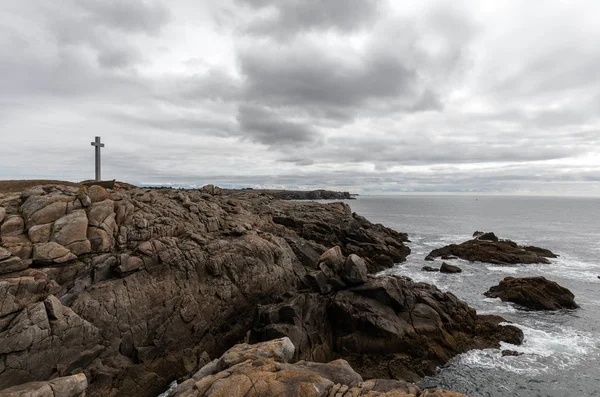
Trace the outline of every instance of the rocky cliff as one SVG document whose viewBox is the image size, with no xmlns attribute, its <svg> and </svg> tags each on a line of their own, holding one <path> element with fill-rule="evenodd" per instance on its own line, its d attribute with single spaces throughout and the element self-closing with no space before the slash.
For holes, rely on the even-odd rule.
<svg viewBox="0 0 600 397">
<path fill-rule="evenodd" d="M 247 336 L 254 324 L 255 339 L 263 338 L 268 324 L 255 321 L 272 305 L 279 305 L 299 294 L 315 301 L 325 317 L 332 306 L 345 306 L 349 323 L 342 336 L 348 341 L 344 346 L 356 346 L 362 336 L 353 326 L 375 323 L 373 341 L 396 332 L 395 353 L 401 354 L 407 343 L 429 337 L 460 340 L 434 357 L 434 365 L 473 345 L 464 341 L 478 339 L 476 313 L 452 296 L 395 278 L 366 280 L 366 272 L 374 272 L 403 261 L 411 251 L 404 245 L 407 236 L 353 214 L 346 204 L 288 203 L 257 192 L 224 192 L 211 186 L 193 191 L 156 190 L 129 188 L 106 190 L 97 186 L 86 187 L 46 185 L 0 196 L 0 389 L 82 373 L 86 373 L 89 396 L 153 396 L 164 390 L 170 381 L 188 376 Z M 337 275 L 323 270 L 323 253 L 336 245 L 340 256 L 360 259 L 362 266 L 349 268 L 349 280 L 360 280 L 338 284 Z M 324 283 L 332 286 L 314 296 L 311 276 L 328 273 Z M 321 319 L 327 335 L 341 330 L 332 328 L 326 317 Z M 330 348 L 326 353 L 343 356 L 343 350 Z M 406 316 L 412 317 L 409 325 L 396 325 L 394 321 L 407 321 Z M 273 325 L 286 317 L 269 317 Z M 431 355 L 410 355 L 412 361 Z M 369 350 L 369 358 L 382 352 Z M 391 299 L 381 292 L 382 288 L 392 294 Z M 353 358 L 364 352 L 355 349 Z M 492 333 L 498 331 L 497 325 L 491 325 Z M 457 325 L 465 318 L 469 321 L 464 325 Z"/>
</svg>

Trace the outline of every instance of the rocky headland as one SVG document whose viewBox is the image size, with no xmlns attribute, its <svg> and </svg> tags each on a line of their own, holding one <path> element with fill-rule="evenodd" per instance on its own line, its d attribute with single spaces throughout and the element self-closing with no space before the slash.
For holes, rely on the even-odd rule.
<svg viewBox="0 0 600 397">
<path fill-rule="evenodd" d="M 473 262 L 477 261 L 500 265 L 529 264 L 539 263 L 546 264 L 550 263 L 549 259 L 558 257 L 548 249 L 532 246 L 521 246 L 514 242 L 509 240 L 501 240 L 494 233 L 474 232 L 473 239 L 459 244 L 453 244 L 431 251 L 424 260 L 432 261 L 437 258 L 441 258 L 445 260 L 457 258 Z"/>
<path fill-rule="evenodd" d="M 184 380 L 241 341 L 259 342 L 287 336 L 295 347 L 291 358 L 324 363 L 345 358 L 362 377 L 412 380 L 429 373 L 455 355 L 473 348 L 498 347 L 501 340 L 519 344 L 523 335 L 517 327 L 498 325 L 505 320 L 494 316 L 481 316 L 453 295 L 403 277 L 374 277 L 368 275 L 404 261 L 409 252 L 407 236 L 353 214 L 346 204 L 281 201 L 266 193 L 250 191 L 226 192 L 212 186 L 190 191 L 143 189 L 117 184 L 111 191 L 98 186 L 45 185 L 0 195 L 0 390 L 39 381 L 51 389 L 55 383 L 73 386 L 73 394 L 48 394 L 54 397 L 81 395 L 83 373 L 88 396 L 156 396 L 174 380 Z M 274 373 L 273 362 L 251 363 L 239 371 L 265 366 L 264 371 Z M 229 371 L 242 362 L 217 370 Z"/>
</svg>

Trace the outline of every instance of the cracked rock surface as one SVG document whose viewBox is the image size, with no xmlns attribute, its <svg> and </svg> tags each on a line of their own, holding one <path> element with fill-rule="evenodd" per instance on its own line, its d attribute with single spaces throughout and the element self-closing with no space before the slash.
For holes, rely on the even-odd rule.
<svg viewBox="0 0 600 397">
<path fill-rule="evenodd" d="M 247 191 L 223 191 L 213 186 L 188 191 L 141 189 L 123 185 L 111 191 L 98 186 L 43 185 L 17 193 L 0 193 L 0 390 L 35 382 L 51 382 L 81 373 L 87 378 L 87 396 L 157 396 L 174 380 L 183 380 L 212 362 L 220 371 L 263 361 L 257 356 L 236 364 L 226 360 L 219 364 L 212 361 L 252 333 L 252 339 L 289 336 L 294 346 L 293 359 L 304 358 L 321 363 L 306 363 L 284 371 L 312 372 L 341 356 L 367 378 L 380 373 L 387 379 L 421 372 L 472 346 L 490 346 L 498 325 L 481 326 L 475 312 L 450 294 L 444 294 L 431 287 L 398 278 L 374 278 L 369 274 L 404 261 L 409 252 L 407 236 L 354 214 L 344 203 L 285 202 L 263 193 Z M 407 370 L 368 372 L 369 362 L 382 360 L 381 338 L 393 340 L 395 362 L 403 362 Z M 341 384 L 324 375 L 312 388 L 331 385 Z M 274 364 L 264 362 L 265 377 L 272 379 Z M 487 339 L 479 344 L 481 337 L 473 328 L 485 330 Z M 332 374 L 348 365 L 336 363 Z M 333 395 L 346 395 L 347 390 L 337 389 Z"/>
<path fill-rule="evenodd" d="M 189 380 L 178 386 L 170 396 L 175 397 L 213 397 L 226 395 L 231 397 L 254 396 L 272 397 L 279 396 L 330 397 L 356 397 L 361 396 L 384 397 L 467 397 L 463 394 L 438 390 L 430 390 L 422 391 L 413 384 L 404 381 L 383 379 L 364 380 L 345 360 L 337 360 L 326 363 L 318 363 L 302 361 L 292 364 L 288 363 L 291 351 L 282 348 L 282 346 L 292 346 L 290 339 L 286 337 L 252 345 L 236 345 L 217 361 L 221 364 L 227 355 L 226 364 L 221 366 L 209 363 L 199 371 Z"/>
<path fill-rule="evenodd" d="M 352 214 L 348 206 L 341 204 L 292 203 L 276 200 L 265 194 L 246 192 L 223 193 L 216 187 L 190 191 L 138 189 L 126 187 L 108 190 L 98 186 L 84 187 L 45 184 L 17 193 L 0 194 L 0 334 L 3 342 L 0 348 L 0 389 L 34 381 L 43 381 L 84 371 L 89 380 L 88 395 L 158 395 L 171 380 L 186 376 L 245 337 L 251 326 L 258 304 L 274 302 L 278 295 L 304 287 L 304 276 L 308 270 L 316 269 L 320 255 L 336 242 L 345 255 L 365 253 L 365 262 L 371 267 L 404 260 L 409 251 L 404 245 L 406 236 Z M 293 227 L 281 223 L 282 218 L 293 222 Z"/>
</svg>

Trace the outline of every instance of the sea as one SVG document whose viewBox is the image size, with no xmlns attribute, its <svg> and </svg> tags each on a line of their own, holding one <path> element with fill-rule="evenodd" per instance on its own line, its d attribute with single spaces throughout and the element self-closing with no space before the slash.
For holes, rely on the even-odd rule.
<svg viewBox="0 0 600 397">
<path fill-rule="evenodd" d="M 450 291 L 483 314 L 498 314 L 523 330 L 525 338 L 523 345 L 517 346 L 504 343 L 500 348 L 515 350 L 523 355 L 503 357 L 498 349 L 474 350 L 456 357 L 432 376 L 423 379 L 419 385 L 428 388 L 435 387 L 454 390 L 473 396 L 484 397 L 518 396 L 531 397 L 600 396 L 600 277 L 600 198 L 511 196 L 437 195 L 406 195 L 402 196 L 363 196 L 347 201 L 353 211 L 374 222 L 408 233 L 412 252 L 406 261 L 381 273 L 407 276 L 416 281 L 433 284 L 443 291 Z M 425 256 L 433 249 L 471 239 L 474 231 L 493 231 L 498 237 L 519 243 L 547 248 L 560 256 L 549 264 L 505 266 L 459 260 L 449 261 L 463 269 L 461 274 L 424 273 L 420 268 L 433 263 L 424 261 Z M 485 297 L 484 292 L 507 276 L 523 277 L 540 275 L 557 282 L 574 293 L 579 309 L 551 312 L 524 310 L 513 304 Z"/>
</svg>

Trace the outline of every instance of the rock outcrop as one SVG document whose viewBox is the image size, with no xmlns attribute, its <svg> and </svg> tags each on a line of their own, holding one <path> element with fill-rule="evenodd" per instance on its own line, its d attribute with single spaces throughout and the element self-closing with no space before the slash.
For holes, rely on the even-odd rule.
<svg viewBox="0 0 600 397">
<path fill-rule="evenodd" d="M 321 258 L 328 248 L 338 246 L 344 260 L 339 269 L 345 286 L 366 280 L 366 273 L 404 260 L 408 252 L 406 235 L 372 223 L 352 213 L 347 205 L 284 202 L 256 192 L 226 193 L 215 187 L 190 191 L 138 189 L 133 188 L 110 190 L 97 186 L 86 187 L 49 185 L 33 187 L 19 194 L 11 193 L 0 195 L 0 297 L 0 389 L 84 372 L 90 381 L 87 394 L 91 396 L 153 396 L 161 392 L 169 382 L 195 371 L 245 337 L 252 325 L 258 304 L 272 303 L 282 294 L 306 288 L 306 274 L 326 268 Z"/>
<path fill-rule="evenodd" d="M 82 373 L 75 375 L 53 379 L 48 381 L 31 382 L 5 389 L 0 391 L 0 397 L 85 397 L 88 384 L 86 376 Z"/>
<path fill-rule="evenodd" d="M 457 257 L 466 260 L 483 262 L 501 265 L 524 264 L 540 263 L 549 264 L 548 258 L 556 258 L 557 256 L 549 250 L 542 248 L 531 246 L 520 246 L 516 243 L 509 240 L 500 240 L 492 233 L 475 232 L 475 238 L 460 244 L 452 244 L 432 251 L 425 259 L 431 261 L 439 257 L 444 259 L 452 257 Z"/>
<path fill-rule="evenodd" d="M 548 310 L 575 309 L 579 306 L 575 303 L 573 293 L 555 282 L 540 276 L 538 277 L 532 277 L 520 278 L 506 277 L 496 286 L 491 287 L 484 295 L 494 298 L 499 298 L 503 301 L 512 302 L 530 309 L 537 310 Z"/>
<path fill-rule="evenodd" d="M 345 360 L 337 360 L 326 363 L 319 363 L 304 361 L 289 365 L 290 355 L 294 355 L 294 347 L 288 337 L 252 345 L 237 345 L 227 352 L 219 359 L 207 364 L 190 379 L 180 385 L 171 393 L 171 397 L 209 397 L 226 396 L 233 397 L 256 396 L 271 397 L 284 396 L 325 397 L 333 396 L 340 397 L 371 396 L 392 397 L 425 397 L 430 396 L 467 397 L 462 394 L 453 392 L 433 390 L 422 391 L 414 385 L 405 381 L 373 379 L 365 381 Z"/>
<path fill-rule="evenodd" d="M 500 341 L 521 344 L 523 333 L 516 327 L 499 325 L 503 319 L 477 315 L 474 310 L 451 294 L 442 292 L 432 285 L 416 283 L 405 277 L 384 277 L 370 278 L 355 285 L 344 285 L 339 281 L 342 270 L 335 271 L 336 266 L 331 266 L 317 278 L 323 280 L 323 285 L 315 284 L 311 292 L 293 293 L 278 303 L 261 306 L 250 337 L 250 342 L 258 342 L 280 337 L 289 337 L 296 348 L 296 359 L 325 362 L 339 358 L 344 358 L 363 375 L 369 378 L 391 378 L 413 380 L 432 373 L 438 365 L 443 364 L 456 355 L 473 348 L 498 348 Z M 338 265 L 345 262 L 333 252 L 328 251 L 327 259 L 334 257 Z"/>
</svg>

